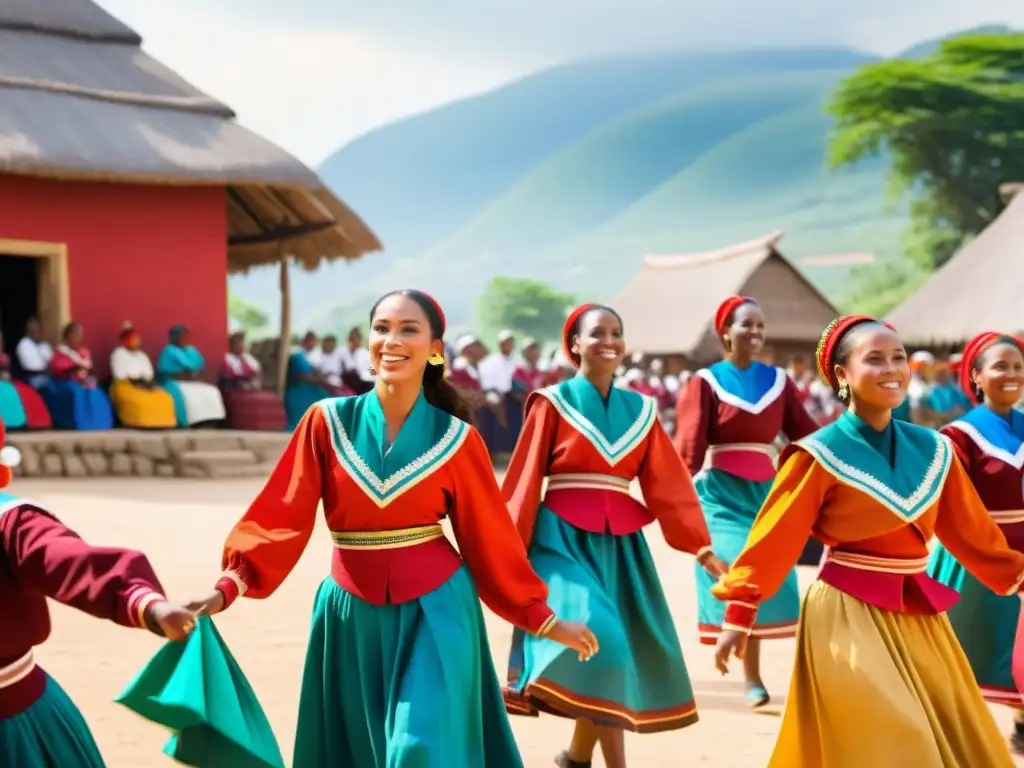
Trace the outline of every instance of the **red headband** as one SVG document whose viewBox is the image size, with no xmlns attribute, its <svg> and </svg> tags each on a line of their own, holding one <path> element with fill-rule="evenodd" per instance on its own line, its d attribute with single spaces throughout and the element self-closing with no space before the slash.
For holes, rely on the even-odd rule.
<svg viewBox="0 0 1024 768">
<path fill-rule="evenodd" d="M 582 316 L 588 311 L 598 306 L 592 303 L 588 303 L 580 306 L 573 310 L 569 315 L 563 327 L 563 350 L 566 357 L 573 365 L 578 365 L 573 361 L 572 348 L 572 337 L 573 328 Z"/>
<path fill-rule="evenodd" d="M 731 314 L 739 307 L 744 304 L 750 303 L 752 304 L 756 303 L 753 298 L 742 296 L 731 296 L 721 303 L 716 312 L 714 318 L 714 327 L 717 335 L 721 335 L 725 328 L 725 324 Z"/>
<path fill-rule="evenodd" d="M 975 406 L 981 402 L 976 395 L 972 374 L 976 360 L 982 352 L 998 340 L 1006 338 L 1014 338 L 993 332 L 984 332 L 975 337 L 967 344 L 962 353 L 961 366 L 959 376 L 959 382 L 962 390 Z"/>
<path fill-rule="evenodd" d="M 877 318 L 866 315 L 853 315 L 838 318 L 828 325 L 824 330 L 817 346 L 816 355 L 816 364 L 819 375 L 832 389 L 836 389 L 838 384 L 836 380 L 834 371 L 829 363 L 839 341 L 846 332 L 854 326 L 868 322 L 880 322 Z M 894 327 L 887 323 L 881 323 L 894 332 Z"/>
<path fill-rule="evenodd" d="M 430 302 L 434 308 L 440 320 L 442 335 L 446 330 L 446 317 L 444 312 L 437 300 L 429 294 L 419 290 L 414 291 Z"/>
</svg>

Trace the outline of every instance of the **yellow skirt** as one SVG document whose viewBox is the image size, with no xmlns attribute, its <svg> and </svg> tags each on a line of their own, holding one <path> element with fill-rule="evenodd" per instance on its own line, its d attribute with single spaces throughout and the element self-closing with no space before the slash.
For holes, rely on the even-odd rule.
<svg viewBox="0 0 1024 768">
<path fill-rule="evenodd" d="M 970 667 L 945 614 L 916 616 L 894 613 L 867 604 L 817 580 L 805 597 L 798 630 L 796 662 L 778 739 L 768 768 L 1014 768 L 1009 749 L 983 700 Z"/>
<path fill-rule="evenodd" d="M 124 427 L 173 429 L 177 425 L 173 397 L 165 390 L 160 388 L 146 389 L 136 386 L 128 380 L 114 380 L 111 385 L 109 395 L 119 421 Z"/>
</svg>

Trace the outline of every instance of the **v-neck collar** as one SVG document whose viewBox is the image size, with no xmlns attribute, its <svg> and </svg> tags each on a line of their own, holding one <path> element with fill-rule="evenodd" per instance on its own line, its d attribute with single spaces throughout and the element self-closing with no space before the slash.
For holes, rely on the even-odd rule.
<svg viewBox="0 0 1024 768">
<path fill-rule="evenodd" d="M 1024 415 L 1012 408 L 1009 419 L 1000 416 L 984 405 L 979 405 L 953 422 L 949 426 L 958 429 L 969 437 L 984 454 L 997 459 L 1018 470 L 1024 467 Z"/>
<path fill-rule="evenodd" d="M 461 446 L 469 432 L 468 425 L 455 417 L 431 406 L 421 393 L 389 449 L 387 445 L 387 425 L 377 393 L 372 390 L 360 396 L 328 399 L 320 402 L 329 425 L 335 456 L 345 471 L 377 506 L 384 507 L 444 465 Z"/>
<path fill-rule="evenodd" d="M 894 434 L 894 465 L 890 465 L 884 456 L 865 439 L 858 428 L 863 422 L 848 410 L 834 422 L 796 443 L 814 457 L 818 463 L 839 481 L 865 493 L 907 522 L 912 522 L 922 515 L 938 500 L 954 454 L 947 437 L 933 431 L 895 420 L 891 424 Z"/>
<path fill-rule="evenodd" d="M 726 404 L 755 415 L 762 412 L 778 399 L 784 390 L 788 376 L 784 370 L 754 360 L 747 369 L 740 369 L 730 362 L 724 360 L 697 371 L 696 375 L 708 383 L 718 400 Z"/>
<path fill-rule="evenodd" d="M 642 443 L 656 420 L 657 410 L 654 400 L 639 393 L 612 386 L 606 401 L 595 386 L 579 373 L 572 379 L 539 391 L 555 408 L 563 419 L 588 441 L 611 467 L 616 465 Z"/>
</svg>

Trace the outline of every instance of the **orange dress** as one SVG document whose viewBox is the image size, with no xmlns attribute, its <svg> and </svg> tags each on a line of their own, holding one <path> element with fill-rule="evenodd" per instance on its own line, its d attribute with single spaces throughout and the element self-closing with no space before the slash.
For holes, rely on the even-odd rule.
<svg viewBox="0 0 1024 768">
<path fill-rule="evenodd" d="M 521 539 L 528 545 L 531 565 L 550 586 L 549 603 L 563 618 L 587 622 L 601 643 L 601 651 L 584 666 L 573 663 L 571 653 L 547 640 L 514 633 L 505 703 L 512 714 L 534 715 L 543 712 L 644 732 L 679 729 L 698 720 L 691 685 L 671 615 L 642 529 L 657 520 L 670 547 L 693 556 L 710 547 L 709 535 L 689 474 L 657 419 L 655 401 L 638 393 L 613 388 L 605 402 L 591 382 L 580 376 L 528 396 L 524 426 L 502 486 Z M 637 480 L 644 499 L 642 503 L 629 493 L 632 480 Z"/>
<path fill-rule="evenodd" d="M 781 586 L 811 532 L 829 548 L 819 577 L 805 597 L 798 631 L 796 664 L 771 768 L 851 768 L 901 766 L 920 768 L 1011 767 L 1013 763 L 944 612 L 957 600 L 957 593 L 927 576 L 928 544 L 934 534 L 981 581 L 1000 594 L 1015 594 L 1024 579 L 1024 556 L 1008 547 L 1005 538 L 984 507 L 945 435 L 894 420 L 884 433 L 877 433 L 850 412 L 784 452 L 779 474 L 755 522 L 746 546 L 713 592 L 727 602 L 725 629 L 750 632 L 759 604 Z"/>
<path fill-rule="evenodd" d="M 547 587 L 530 568 L 524 547 L 509 518 L 481 437 L 471 426 L 432 406 L 421 396 L 394 441 L 388 445 L 386 423 L 375 391 L 360 396 L 322 400 L 305 414 L 267 484 L 228 537 L 223 556 L 224 575 L 217 584 L 229 604 L 237 596 L 270 597 L 294 567 L 314 531 L 320 502 L 335 548 L 330 573 L 317 594 L 301 695 L 294 765 L 312 768 L 350 765 L 371 768 L 412 765 L 436 768 L 522 766 L 502 703 L 501 691 L 492 663 L 478 596 L 498 615 L 528 632 L 542 632 L 555 618 L 546 603 Z M 439 524 L 448 516 L 460 551 L 455 550 Z"/>
</svg>

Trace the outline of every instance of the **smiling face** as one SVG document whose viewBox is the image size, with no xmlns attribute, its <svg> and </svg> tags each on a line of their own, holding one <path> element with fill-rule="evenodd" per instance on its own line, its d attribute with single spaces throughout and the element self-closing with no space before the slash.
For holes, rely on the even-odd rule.
<svg viewBox="0 0 1024 768">
<path fill-rule="evenodd" d="M 371 363 L 380 380 L 387 384 L 397 384 L 411 380 L 421 381 L 429 358 L 434 352 L 443 353 L 443 343 L 441 339 L 433 339 L 428 317 L 416 301 L 406 295 L 394 294 L 381 300 L 371 320 L 369 347 Z"/>
<path fill-rule="evenodd" d="M 603 309 L 595 309 L 585 313 L 580 319 L 577 333 L 573 342 L 572 351 L 581 357 L 581 369 L 598 373 L 612 375 L 622 362 L 625 354 L 625 345 L 621 323 L 613 313 Z"/>
<path fill-rule="evenodd" d="M 731 322 L 725 329 L 723 336 L 723 342 L 730 353 L 740 356 L 751 357 L 759 353 L 764 346 L 765 336 L 765 319 L 761 308 L 756 304 L 748 302 L 737 308 L 732 315 Z"/>
<path fill-rule="evenodd" d="M 894 331 L 878 323 L 868 323 L 848 331 L 850 335 L 840 346 L 844 349 L 843 360 L 835 365 L 835 374 L 839 383 L 848 387 L 853 404 L 859 409 L 891 410 L 898 407 L 905 398 L 909 382 L 910 372 L 906 351 L 902 343 Z"/>
<path fill-rule="evenodd" d="M 1003 409 L 1012 407 L 1019 400 L 1024 389 L 1024 355 L 1017 346 L 1008 342 L 999 342 L 985 349 L 977 359 L 972 376 L 975 385 L 981 390 L 985 402 L 991 406 Z"/>
</svg>

